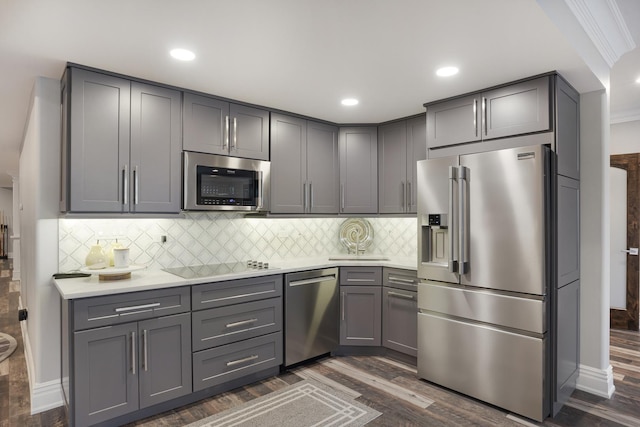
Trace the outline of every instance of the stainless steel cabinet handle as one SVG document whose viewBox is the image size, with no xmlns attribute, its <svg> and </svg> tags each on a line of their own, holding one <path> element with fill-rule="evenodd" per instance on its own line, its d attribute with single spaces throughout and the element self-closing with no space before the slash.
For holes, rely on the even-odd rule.
<svg viewBox="0 0 640 427">
<path fill-rule="evenodd" d="M 147 335 L 147 331 L 145 328 L 143 331 L 143 369 L 148 372 L 148 348 Z"/>
<path fill-rule="evenodd" d="M 257 355 L 252 355 L 245 358 L 227 362 L 226 365 L 227 367 L 234 366 L 240 364 L 257 359 L 258 359 L 259 356 Z"/>
<path fill-rule="evenodd" d="M 403 210 L 404 210 L 406 205 L 405 190 L 405 182 L 403 181 L 401 181 L 401 200 L 402 198 L 401 205 Z"/>
<path fill-rule="evenodd" d="M 313 207 L 313 201 L 314 199 L 313 194 L 313 190 L 312 183 L 310 180 L 309 185 L 309 209 L 312 209 Z"/>
<path fill-rule="evenodd" d="M 289 282 L 288 287 L 292 287 L 317 283 L 328 281 L 333 281 L 337 280 L 337 279 L 336 275 L 326 275 L 328 276 L 323 276 L 315 277 L 307 279 L 303 279 Z"/>
<path fill-rule="evenodd" d="M 343 211 L 344 211 L 344 184 L 341 183 L 340 186 L 340 210 Z"/>
<path fill-rule="evenodd" d="M 137 164 L 134 168 L 133 172 L 134 188 L 133 200 L 134 204 L 138 205 L 139 191 L 139 180 L 138 171 L 138 167 Z"/>
<path fill-rule="evenodd" d="M 389 296 L 398 298 L 403 299 L 414 300 L 414 296 L 395 292 L 391 291 L 389 291 L 388 294 Z"/>
<path fill-rule="evenodd" d="M 303 183 L 303 211 L 306 212 L 307 206 L 307 182 Z"/>
<path fill-rule="evenodd" d="M 449 219 L 448 226 L 448 242 L 449 250 L 448 271 L 453 273 L 457 271 L 458 264 L 456 258 L 454 246 L 455 246 L 455 236 L 458 232 L 454 214 L 454 190 L 457 177 L 457 168 L 453 166 L 449 166 L 449 179 L 448 210 Z"/>
<path fill-rule="evenodd" d="M 128 204 L 128 165 L 125 164 L 123 168 L 122 174 L 123 178 L 123 204 L 126 205 Z"/>
<path fill-rule="evenodd" d="M 345 319 L 345 306 L 344 308 L 345 303 L 344 301 L 345 295 L 345 291 L 341 292 L 341 320 L 344 321 Z"/>
<path fill-rule="evenodd" d="M 458 273 L 462 275 L 466 273 L 468 264 L 467 263 L 466 232 L 467 234 L 466 225 L 466 221 L 468 213 L 468 207 L 466 202 L 467 198 L 467 176 L 468 170 L 465 166 L 460 166 L 458 175 L 459 191 L 459 210 L 458 243 L 459 247 L 458 266 Z"/>
<path fill-rule="evenodd" d="M 230 323 L 226 324 L 226 328 L 233 328 L 250 324 L 257 322 L 258 319 L 256 318 L 251 318 L 253 319 L 249 319 L 241 321 Z"/>
<path fill-rule="evenodd" d="M 412 203 L 412 199 L 411 182 L 409 181 L 407 181 L 407 190 L 406 194 L 407 202 L 407 211 L 410 211 L 411 209 Z"/>
<path fill-rule="evenodd" d="M 477 99 L 478 98 L 474 99 L 473 112 L 473 123 L 476 137 L 478 136 L 477 117 Z"/>
<path fill-rule="evenodd" d="M 408 283 L 412 284 L 416 283 L 416 280 L 412 279 L 406 279 L 390 275 L 388 279 L 390 283 L 396 281 L 394 282 Z"/>
<path fill-rule="evenodd" d="M 228 150 L 229 146 L 229 131 L 230 133 L 229 124 L 229 115 L 225 116 L 225 140 L 223 144 L 223 149 Z"/>
<path fill-rule="evenodd" d="M 132 311 L 146 309 L 160 306 L 159 302 L 155 303 L 153 303 L 135 306 L 123 307 L 116 308 L 115 311 L 117 313 Z"/>
<path fill-rule="evenodd" d="M 135 332 L 131 332 L 131 365 L 132 375 L 136 375 L 136 338 L 136 334 Z"/>
<path fill-rule="evenodd" d="M 233 146 L 230 148 L 233 150 L 237 150 L 237 119 L 235 116 L 233 119 L 233 134 L 234 132 L 233 139 Z"/>
<path fill-rule="evenodd" d="M 484 125 L 485 137 L 488 133 L 488 127 L 487 104 L 485 96 L 484 98 L 483 96 L 482 101 L 483 119 Z"/>
</svg>

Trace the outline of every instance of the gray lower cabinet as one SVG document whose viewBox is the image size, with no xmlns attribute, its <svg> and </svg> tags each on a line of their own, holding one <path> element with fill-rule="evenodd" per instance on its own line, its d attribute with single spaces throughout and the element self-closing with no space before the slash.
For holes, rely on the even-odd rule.
<svg viewBox="0 0 640 427">
<path fill-rule="evenodd" d="M 217 98 L 184 92 L 183 115 L 184 124 L 183 143 L 183 150 L 263 160 L 269 160 L 269 112 L 258 108 L 228 102 Z"/>
<path fill-rule="evenodd" d="M 426 123 L 424 115 L 414 118 L 379 126 L 378 131 L 378 164 L 379 213 L 415 213 L 417 209 L 417 161 L 426 159 Z"/>
<path fill-rule="evenodd" d="M 384 268 L 383 273 L 384 278 L 382 292 L 382 346 L 412 356 L 417 357 L 417 278 L 416 271 Z"/>
<path fill-rule="evenodd" d="M 501 138 L 552 130 L 550 76 L 544 76 L 529 80 L 522 81 L 477 93 L 448 100 L 427 104 L 427 146 L 431 149 L 471 142 Z"/>
<path fill-rule="evenodd" d="M 273 113 L 271 117 L 271 199 L 270 204 L 272 213 L 307 213 L 330 214 L 338 213 L 339 185 L 338 127 L 294 117 Z"/>
<path fill-rule="evenodd" d="M 192 393 L 191 334 L 190 294 L 188 287 L 181 287 L 67 301 L 62 304 L 62 383 L 65 401 L 68 405 L 69 423 L 73 426 L 85 426 L 105 422 Z"/>
<path fill-rule="evenodd" d="M 378 208 L 377 131 L 377 127 L 341 127 L 339 131 L 340 184 L 340 213 L 378 213 Z"/>
<path fill-rule="evenodd" d="M 180 212 L 181 192 L 181 92 L 171 89 L 137 82 L 109 75 L 77 68 L 69 67 L 63 77 L 62 110 L 63 120 L 62 155 L 61 210 L 73 212 L 158 213 L 176 213 Z"/>
<path fill-rule="evenodd" d="M 382 326 L 382 267 L 341 267 L 339 271 L 340 295 L 340 346 L 381 346 Z"/>
<path fill-rule="evenodd" d="M 199 391 L 257 375 L 270 369 L 276 368 L 283 363 L 283 315 L 282 296 L 283 278 L 281 274 L 197 285 L 192 287 L 193 310 L 192 315 L 193 355 L 193 390 Z"/>
</svg>

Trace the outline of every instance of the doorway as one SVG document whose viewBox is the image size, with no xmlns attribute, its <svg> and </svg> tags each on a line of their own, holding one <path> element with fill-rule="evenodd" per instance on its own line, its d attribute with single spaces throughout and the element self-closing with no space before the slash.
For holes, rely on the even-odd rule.
<svg viewBox="0 0 640 427">
<path fill-rule="evenodd" d="M 630 154 L 612 155 L 610 159 L 611 203 L 611 292 L 610 328 L 638 331 L 640 319 L 639 302 L 639 259 L 638 252 L 640 236 L 638 225 L 640 214 L 640 178 L 639 174 L 640 160 L 640 153 Z"/>
</svg>

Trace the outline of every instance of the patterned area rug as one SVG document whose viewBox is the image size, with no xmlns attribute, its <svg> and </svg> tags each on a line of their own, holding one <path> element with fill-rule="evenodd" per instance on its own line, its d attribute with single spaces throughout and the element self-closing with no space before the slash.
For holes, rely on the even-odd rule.
<svg viewBox="0 0 640 427">
<path fill-rule="evenodd" d="M 382 414 L 354 400 L 346 394 L 313 380 L 307 379 L 251 401 L 191 424 L 185 427 L 228 427 L 232 426 L 279 427 L 346 426 L 352 427 L 363 426 Z"/>
<path fill-rule="evenodd" d="M 15 339 L 9 335 L 0 332 L 0 362 L 9 357 L 13 352 L 16 348 L 17 344 Z"/>
</svg>

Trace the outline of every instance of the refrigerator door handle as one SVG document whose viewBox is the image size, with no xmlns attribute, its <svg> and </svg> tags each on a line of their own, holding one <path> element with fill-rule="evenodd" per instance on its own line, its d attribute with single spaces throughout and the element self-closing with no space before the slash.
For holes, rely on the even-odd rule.
<svg viewBox="0 0 640 427">
<path fill-rule="evenodd" d="M 458 270 L 458 264 L 454 248 L 455 236 L 457 233 L 457 225 L 454 216 L 454 190 L 457 179 L 457 166 L 449 166 L 449 186 L 448 205 L 448 209 L 450 220 L 448 232 L 448 239 L 449 253 L 448 268 L 449 272 L 454 273 Z"/>
<path fill-rule="evenodd" d="M 459 198 L 458 209 L 459 214 L 458 217 L 458 249 L 459 253 L 458 258 L 458 274 L 462 275 L 467 273 L 468 269 L 467 238 L 468 231 L 466 228 L 468 212 L 467 199 L 468 182 L 467 181 L 468 168 L 459 165 L 458 170 L 458 180 L 459 190 L 458 194 Z"/>
</svg>

